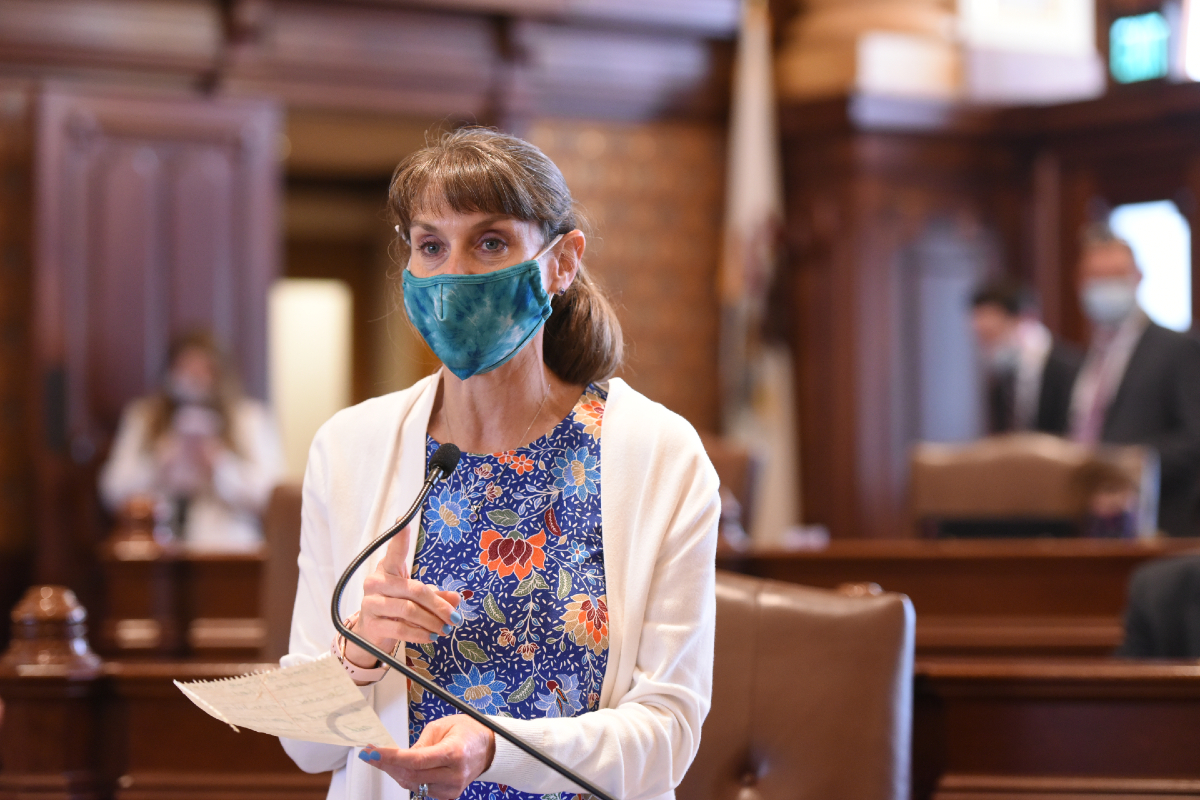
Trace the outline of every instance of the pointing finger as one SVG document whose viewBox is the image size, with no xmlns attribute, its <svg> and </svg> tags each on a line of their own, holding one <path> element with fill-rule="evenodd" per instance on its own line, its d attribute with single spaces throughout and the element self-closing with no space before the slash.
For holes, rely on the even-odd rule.
<svg viewBox="0 0 1200 800">
<path fill-rule="evenodd" d="M 408 578 L 409 574 L 407 564 L 410 541 L 411 524 L 404 528 L 389 541 L 382 560 L 379 565 L 384 572 L 393 575 Z"/>
</svg>

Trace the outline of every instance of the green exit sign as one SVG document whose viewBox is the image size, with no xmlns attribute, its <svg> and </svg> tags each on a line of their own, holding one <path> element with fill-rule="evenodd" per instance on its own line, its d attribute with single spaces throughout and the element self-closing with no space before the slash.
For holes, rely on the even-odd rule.
<svg viewBox="0 0 1200 800">
<path fill-rule="evenodd" d="M 1165 77 L 1168 73 L 1170 27 L 1165 17 L 1159 11 L 1119 18 L 1114 21 L 1110 29 L 1110 69 L 1113 79 L 1120 83 L 1130 83 Z"/>
</svg>

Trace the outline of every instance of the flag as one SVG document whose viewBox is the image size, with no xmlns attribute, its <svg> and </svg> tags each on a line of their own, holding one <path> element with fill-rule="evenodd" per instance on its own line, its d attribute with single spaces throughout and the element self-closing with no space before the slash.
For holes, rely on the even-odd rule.
<svg viewBox="0 0 1200 800">
<path fill-rule="evenodd" d="M 726 211 L 719 291 L 721 307 L 720 372 L 723 434 L 748 447 L 760 465 L 750 533 L 757 544 L 777 543 L 786 529 L 799 521 L 798 457 L 790 351 L 785 344 L 766 341 L 762 335 L 768 293 L 778 257 L 783 211 L 782 173 L 774 91 L 770 20 L 767 0 L 743 0 L 741 26 L 734 71 L 728 158 Z"/>
</svg>

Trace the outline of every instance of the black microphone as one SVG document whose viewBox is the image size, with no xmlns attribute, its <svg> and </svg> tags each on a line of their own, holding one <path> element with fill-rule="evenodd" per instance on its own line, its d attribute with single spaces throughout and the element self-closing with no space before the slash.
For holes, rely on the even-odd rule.
<svg viewBox="0 0 1200 800">
<path fill-rule="evenodd" d="M 461 450 L 452 443 L 441 444 L 430 459 L 428 474 L 416 499 L 404 516 L 374 540 L 352 560 L 336 584 L 331 605 L 332 620 L 335 628 L 346 640 L 354 643 L 462 713 L 467 715 L 565 778 L 601 800 L 616 800 L 614 798 L 554 759 L 503 728 L 462 700 L 408 668 L 405 664 L 379 649 L 346 627 L 340 613 L 340 601 L 349 579 L 371 555 L 409 524 L 422 508 L 429 493 L 437 482 L 449 476 L 455 469 L 461 457 Z"/>
</svg>

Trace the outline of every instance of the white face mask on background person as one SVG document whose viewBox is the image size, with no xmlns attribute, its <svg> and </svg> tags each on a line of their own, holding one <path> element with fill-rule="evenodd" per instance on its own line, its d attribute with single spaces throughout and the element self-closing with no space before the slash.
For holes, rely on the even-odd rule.
<svg viewBox="0 0 1200 800">
<path fill-rule="evenodd" d="M 1085 314 L 1093 323 L 1103 325 L 1112 325 L 1120 322 L 1133 311 L 1136 306 L 1137 283 L 1124 278 L 1091 279 L 1084 284 L 1081 293 L 1081 301 Z"/>
<path fill-rule="evenodd" d="M 212 401 L 212 393 L 210 387 L 204 382 L 198 380 L 192 376 L 184 374 L 170 374 L 167 380 L 167 393 L 177 404 L 206 404 Z"/>
</svg>

